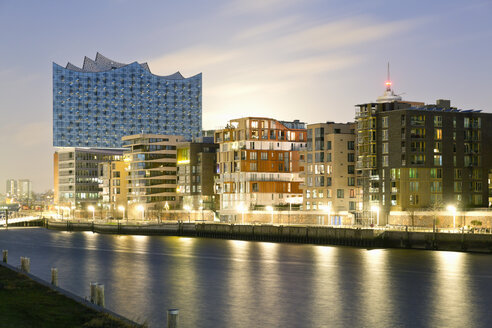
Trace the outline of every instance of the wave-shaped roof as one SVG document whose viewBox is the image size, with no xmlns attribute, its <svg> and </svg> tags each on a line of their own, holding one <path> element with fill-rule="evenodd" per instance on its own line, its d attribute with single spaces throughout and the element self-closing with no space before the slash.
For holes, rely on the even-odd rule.
<svg viewBox="0 0 492 328">
<path fill-rule="evenodd" d="M 65 68 L 73 71 L 82 72 L 94 73 L 95 72 L 102 72 L 116 69 L 131 65 L 117 62 L 110 59 L 97 52 L 94 60 L 86 56 L 84 58 L 83 64 L 82 68 L 79 67 L 69 62 L 67 64 Z M 185 79 L 179 71 L 175 73 L 164 77 L 170 79 Z M 137 64 L 143 69 L 152 74 L 149 67 L 147 63 L 140 63 L 134 62 Z"/>
</svg>

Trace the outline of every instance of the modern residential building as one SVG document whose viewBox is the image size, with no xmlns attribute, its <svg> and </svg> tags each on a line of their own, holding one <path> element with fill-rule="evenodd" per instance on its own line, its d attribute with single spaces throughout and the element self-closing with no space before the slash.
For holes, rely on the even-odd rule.
<svg viewBox="0 0 492 328">
<path fill-rule="evenodd" d="M 339 123 L 327 122 L 307 125 L 307 146 L 304 152 L 304 172 L 300 175 L 304 177 L 303 192 L 303 209 L 307 211 L 325 211 L 329 213 L 331 224 L 340 224 L 348 222 L 354 222 L 358 192 L 356 184 L 357 180 L 355 167 L 356 161 L 356 123 Z"/>
<path fill-rule="evenodd" d="M 129 160 L 127 192 L 129 204 L 129 214 L 136 216 L 135 211 L 144 211 L 150 215 L 154 211 L 165 209 L 172 209 L 176 208 L 177 202 L 177 196 L 176 192 L 177 184 L 177 145 L 185 139 L 181 136 L 172 136 L 153 134 L 138 134 L 123 137 L 124 146 L 127 150 L 125 153 Z"/>
<path fill-rule="evenodd" d="M 13 179 L 8 179 L 6 182 L 6 197 L 9 198 L 17 198 L 18 194 L 18 184 L 17 180 Z"/>
<path fill-rule="evenodd" d="M 61 147 L 122 148 L 122 136 L 133 135 L 139 133 L 151 133 L 183 136 L 187 141 L 201 136 L 202 120 L 202 77 L 201 73 L 186 79 L 178 72 L 168 76 L 160 76 L 152 74 L 147 63 L 140 64 L 136 62 L 129 64 L 118 63 L 97 53 L 95 60 L 85 57 L 82 69 L 70 63 L 63 67 L 53 63 L 53 146 Z"/>
<path fill-rule="evenodd" d="M 101 207 L 105 217 L 126 217 L 128 200 L 127 193 L 128 188 L 127 186 L 129 171 L 129 159 L 126 155 L 122 159 L 98 163 L 99 181 L 99 195 Z"/>
<path fill-rule="evenodd" d="M 492 115 L 475 110 L 460 110 L 451 106 L 449 100 L 438 100 L 436 104 L 426 105 L 421 102 L 408 102 L 395 95 L 391 89 L 391 83 L 388 81 L 386 93 L 375 102 L 358 105 L 356 117 L 357 121 L 358 155 L 357 163 L 363 195 L 360 211 L 364 218 L 380 217 L 380 224 L 386 224 L 389 211 L 411 211 L 417 209 L 425 209 L 440 208 L 451 205 L 461 209 L 476 207 L 487 207 L 489 203 L 489 187 L 488 179 L 492 169 L 492 153 L 486 151 L 486 145 L 492 143 Z"/>
<path fill-rule="evenodd" d="M 177 148 L 177 176 L 178 174 L 177 187 L 178 202 L 180 208 L 187 208 L 191 210 L 218 210 L 219 206 L 219 196 L 215 194 L 214 190 L 215 178 L 218 176 L 216 172 L 216 155 L 219 145 L 214 143 L 213 142 L 187 142 L 179 144 Z"/>
<path fill-rule="evenodd" d="M 97 206 L 99 198 L 99 176 L 98 167 L 99 163 L 122 159 L 123 150 L 109 149 L 97 149 L 68 147 L 57 149 L 54 156 L 55 170 L 55 196 L 56 194 L 55 205 L 74 207 L 77 209 L 87 210 L 87 205 Z"/>
<path fill-rule="evenodd" d="M 220 196 L 220 213 L 222 217 L 232 217 L 239 211 L 249 209 L 263 209 L 267 206 L 274 206 L 278 209 L 289 206 L 289 198 L 301 199 L 303 193 L 299 186 L 303 179 L 299 176 L 301 151 L 305 150 L 306 144 L 306 133 L 305 124 L 299 121 L 285 122 L 269 118 L 253 117 L 247 117 L 233 120 L 223 129 L 215 132 L 215 142 L 220 145 L 217 160 L 217 164 L 219 175 L 216 185 L 216 191 Z"/>
</svg>

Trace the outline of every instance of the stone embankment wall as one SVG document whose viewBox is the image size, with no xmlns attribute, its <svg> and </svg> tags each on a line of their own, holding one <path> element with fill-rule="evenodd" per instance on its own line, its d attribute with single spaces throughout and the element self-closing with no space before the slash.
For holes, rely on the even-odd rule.
<svg viewBox="0 0 492 328">
<path fill-rule="evenodd" d="M 78 223 L 72 222 L 48 221 L 46 227 L 50 229 L 66 231 L 92 231 L 97 233 L 120 234 L 153 235 L 190 236 L 202 237 L 261 241 L 302 243 L 355 246 L 360 247 L 424 249 L 436 250 L 467 251 L 492 253 L 492 234 L 454 233 L 423 232 L 415 231 L 401 231 L 355 228 L 344 228 L 317 226 L 250 225 L 243 225 L 212 223 L 188 223 L 184 222 L 138 225 Z"/>
<path fill-rule="evenodd" d="M 478 221 L 482 223 L 477 227 L 488 228 L 492 228 L 492 211 L 457 211 L 455 216 L 446 211 L 437 212 L 427 211 L 417 211 L 413 212 L 391 212 L 388 218 L 388 223 L 391 225 L 399 225 L 413 227 L 411 226 L 422 227 L 433 227 L 435 221 L 436 226 L 440 228 L 452 228 L 454 224 L 457 228 L 465 226 L 473 226 L 472 221 Z"/>
</svg>

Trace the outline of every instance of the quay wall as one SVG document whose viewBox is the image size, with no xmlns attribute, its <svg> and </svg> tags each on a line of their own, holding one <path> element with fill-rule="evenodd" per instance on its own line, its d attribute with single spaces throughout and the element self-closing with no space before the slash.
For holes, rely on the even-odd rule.
<svg viewBox="0 0 492 328">
<path fill-rule="evenodd" d="M 338 245 L 373 248 L 399 248 L 478 252 L 487 253 L 492 253 L 492 234 L 435 232 L 383 230 L 379 229 L 317 226 L 251 225 L 241 225 L 218 223 L 203 223 L 169 222 L 157 224 L 128 225 L 120 224 L 106 224 L 50 221 L 45 224 L 48 229 L 64 231 L 92 231 L 96 233 L 140 235 L 159 235 L 184 236 L 276 242 L 307 243 L 311 244 Z"/>
</svg>

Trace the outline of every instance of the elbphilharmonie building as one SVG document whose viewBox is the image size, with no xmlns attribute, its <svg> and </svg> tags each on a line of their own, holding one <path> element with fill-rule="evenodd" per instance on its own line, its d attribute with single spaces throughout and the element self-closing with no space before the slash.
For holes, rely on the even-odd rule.
<svg viewBox="0 0 492 328">
<path fill-rule="evenodd" d="M 180 135 L 190 140 L 201 135 L 202 121 L 202 77 L 201 73 L 186 79 L 178 72 L 168 76 L 160 76 L 152 74 L 146 62 L 142 64 L 135 62 L 128 64 L 118 63 L 97 53 L 95 60 L 85 57 L 82 69 L 68 62 L 65 68 L 53 62 L 53 146 L 61 147 L 122 148 L 122 136 L 144 133 L 172 135 Z"/>
</svg>

